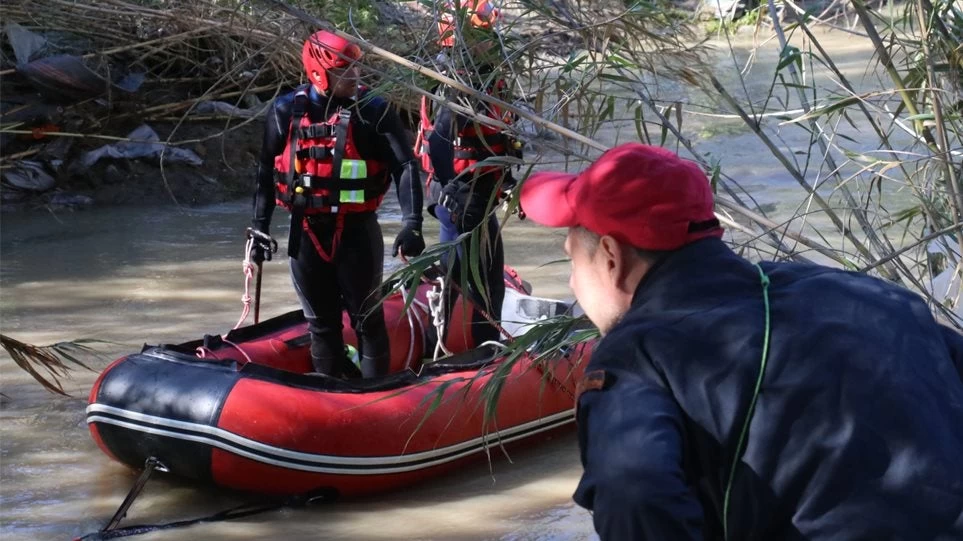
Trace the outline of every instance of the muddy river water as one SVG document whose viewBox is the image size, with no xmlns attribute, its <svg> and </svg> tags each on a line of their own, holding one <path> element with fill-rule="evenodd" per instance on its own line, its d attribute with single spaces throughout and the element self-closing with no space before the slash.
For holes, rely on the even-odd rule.
<svg viewBox="0 0 963 541">
<path fill-rule="evenodd" d="M 86 337 L 113 342 L 101 347 L 108 359 L 139 348 L 143 343 L 180 342 L 208 333 L 225 333 L 238 319 L 242 289 L 243 228 L 249 223 L 250 202 L 240 201 L 201 208 L 154 206 L 139 208 L 108 208 L 79 212 L 22 212 L 3 215 L 0 239 L 0 321 L 2 332 L 35 345 Z M 140 539 L 431 539 L 578 540 L 594 538 L 590 515 L 570 501 L 581 472 L 574 433 L 569 432 L 537 447 L 511 452 L 510 461 L 500 457 L 491 466 L 481 463 L 411 489 L 369 499 L 270 512 L 248 518 L 144 535 Z M 4 540 L 67 539 L 99 529 L 121 502 L 137 474 L 103 455 L 91 440 L 84 419 L 86 395 L 97 374 L 77 369 L 64 385 L 72 398 L 51 396 L 16 367 L 5 354 L 0 359 L 3 395 L 0 410 L 0 535 Z M 763 151 L 756 138 L 731 121 L 695 116 L 686 119 L 685 128 L 699 150 L 720 157 L 723 167 L 775 213 L 791 212 L 802 198 L 798 188 Z M 217 512 L 247 500 L 236 494 L 157 475 L 131 509 L 125 524 L 168 522 Z M 507 259 L 541 296 L 567 298 L 567 264 L 543 265 L 560 258 L 564 232 L 512 221 L 506 231 Z M 265 264 L 261 311 L 264 318 L 297 308 L 284 260 Z M 861 79 L 870 56 L 867 42 L 841 33 L 829 33 L 823 42 L 851 78 Z M 761 45 L 753 71 L 761 77 L 749 90 L 764 92 L 779 52 L 776 42 Z M 389 200 L 382 215 L 388 247 L 397 229 L 397 205 Z M 742 60 L 748 56 L 752 43 L 743 35 L 735 44 Z M 273 233 L 280 239 L 287 239 L 279 212 Z M 427 238 L 437 238 L 437 228 L 427 217 Z M 802 148 L 805 135 L 786 132 L 783 139 L 799 137 Z M 733 65 L 720 54 L 719 69 Z M 95 368 L 104 368 L 106 360 L 92 362 Z M 601 138 L 616 139 L 613 131 Z"/>
</svg>

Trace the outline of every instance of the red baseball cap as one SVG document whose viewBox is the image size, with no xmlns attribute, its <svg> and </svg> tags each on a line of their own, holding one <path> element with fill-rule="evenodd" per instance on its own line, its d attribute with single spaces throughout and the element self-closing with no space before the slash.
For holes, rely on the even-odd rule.
<svg viewBox="0 0 963 541">
<path fill-rule="evenodd" d="M 710 183 L 700 166 L 663 148 L 633 142 L 620 145 L 607 151 L 580 174 L 553 172 L 535 172 L 525 181 L 521 190 L 521 206 L 527 216 L 536 222 L 551 227 L 581 227 L 600 235 L 607 235 L 643 250 L 674 250 L 701 238 L 722 236 L 723 230 L 713 213 L 714 203 Z"/>
</svg>

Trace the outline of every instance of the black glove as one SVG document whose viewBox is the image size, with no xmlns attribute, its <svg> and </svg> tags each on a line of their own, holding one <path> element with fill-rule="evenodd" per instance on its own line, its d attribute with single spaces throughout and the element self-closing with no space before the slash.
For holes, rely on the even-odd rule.
<svg viewBox="0 0 963 541">
<path fill-rule="evenodd" d="M 420 225 L 412 222 L 406 222 L 394 241 L 392 257 L 398 256 L 399 252 L 404 256 L 413 257 L 421 254 L 425 248 L 425 243 L 422 234 Z"/>
<path fill-rule="evenodd" d="M 247 237 L 253 240 L 250 256 L 251 260 L 256 264 L 260 264 L 264 261 L 270 261 L 272 258 L 272 254 L 277 252 L 278 247 L 277 243 L 268 233 L 265 226 L 264 230 L 253 228 L 247 228 Z"/>
<path fill-rule="evenodd" d="M 450 214 L 452 223 L 456 225 L 460 233 L 472 230 L 483 221 L 487 213 L 488 198 L 472 189 L 471 185 L 457 180 L 453 180 L 446 184 L 442 189 L 439 202 Z"/>
</svg>

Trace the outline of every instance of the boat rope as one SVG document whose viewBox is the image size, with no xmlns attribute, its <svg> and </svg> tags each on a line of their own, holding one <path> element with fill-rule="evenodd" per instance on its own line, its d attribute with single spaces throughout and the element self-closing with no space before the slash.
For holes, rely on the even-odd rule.
<svg viewBox="0 0 963 541">
<path fill-rule="evenodd" d="M 465 297 L 464 293 L 456 281 L 452 280 L 446 284 L 442 276 L 448 275 L 437 262 L 430 266 L 438 273 L 438 277 L 434 280 L 430 279 L 421 273 L 420 279 L 422 282 L 433 287 L 433 292 L 435 287 L 440 285 L 441 291 L 443 294 L 445 285 L 449 286 L 459 295 L 464 299 Z M 511 342 L 515 340 L 514 336 L 501 326 L 499 321 L 495 320 L 487 310 L 480 306 L 473 306 L 472 309 L 477 310 L 482 317 L 505 337 L 507 342 Z M 442 326 L 439 330 L 436 312 L 433 309 L 430 313 L 432 318 L 433 324 L 438 332 L 439 342 L 443 335 L 441 332 L 444 328 Z M 431 291 L 428 295 L 429 304 L 428 308 L 424 306 L 416 300 L 414 301 L 427 311 L 432 306 L 431 301 Z M 407 257 L 401 254 L 401 260 L 405 265 L 409 265 Z M 445 349 L 446 356 L 452 353 Z M 442 313 L 441 318 L 444 324 L 444 314 Z M 437 361 L 437 357 L 433 360 Z"/>
<path fill-rule="evenodd" d="M 421 274 L 421 281 L 432 286 L 432 290 L 427 293 L 428 307 L 424 307 L 429 314 L 438 336 L 433 356 L 432 362 L 438 362 L 442 349 L 446 355 L 453 355 L 443 344 L 444 331 L 446 322 L 443 308 L 444 290 L 446 285 L 452 287 L 462 298 L 466 298 L 464 293 L 454 280 L 446 284 L 439 266 L 435 264 L 439 271 L 439 275 L 434 281 Z M 574 401 L 575 397 L 574 391 L 556 376 L 551 369 L 540 362 L 534 362 L 535 369 L 553 385 Z M 513 342 L 516 338 L 511 334 L 483 308 L 479 306 L 474 306 L 487 322 L 499 331 L 505 338 L 507 343 Z M 507 348 L 506 344 L 498 341 L 485 341 L 482 345 L 491 345 L 503 350 Z M 408 264 L 408 259 L 402 256 L 403 263 Z M 418 302 L 418 301 L 414 299 L 413 304 Z"/>
<path fill-rule="evenodd" d="M 167 468 L 153 456 L 147 459 L 144 470 L 135 482 L 122 504 L 105 526 L 100 530 L 77 537 L 72 541 L 99 541 L 145 534 L 163 530 L 185 527 L 201 523 L 207 523 L 242 518 L 279 509 L 299 507 L 319 501 L 333 499 L 335 495 L 330 489 L 323 489 L 294 496 L 276 502 L 261 504 L 246 503 L 203 517 L 160 524 L 137 525 L 120 528 L 116 527 L 126 515 L 128 510 L 142 491 L 151 475 L 155 471 L 167 472 Z"/>
<path fill-rule="evenodd" d="M 410 337 L 409 346 L 405 364 L 405 369 L 409 368 L 413 358 L 415 343 L 415 329 L 414 320 L 418 316 L 412 317 L 412 309 L 415 307 L 413 303 L 407 307 L 405 312 L 409 325 Z M 407 300 L 408 295 L 406 289 L 401 285 L 400 291 L 401 291 L 403 300 Z"/>
<path fill-rule="evenodd" d="M 433 355 L 433 362 L 437 362 L 442 351 L 448 356 L 453 355 L 444 344 L 445 330 L 446 323 L 443 305 L 444 301 L 445 281 L 443 277 L 439 276 L 433 284 L 431 291 L 427 292 L 427 297 L 432 323 L 436 330 L 437 338 Z"/>
<path fill-rule="evenodd" d="M 404 368 L 409 369 L 414 358 L 415 336 L 415 326 L 416 324 L 424 345 L 427 343 L 424 324 L 418 311 L 419 309 L 423 311 L 425 315 L 430 316 L 430 312 L 429 307 L 422 303 L 416 298 L 412 297 L 406 310 L 406 314 L 409 325 L 410 333 L 410 340 L 408 352 Z M 402 295 L 402 299 L 408 302 L 408 291 L 404 286 L 400 286 L 400 291 Z"/>
<path fill-rule="evenodd" d="M 237 323 L 232 329 L 238 329 L 247 318 L 250 313 L 251 309 L 252 298 L 250 292 L 250 285 L 257 269 L 251 258 L 251 254 L 254 244 L 254 239 L 251 235 L 246 242 L 245 253 L 245 257 L 242 263 L 243 272 L 245 277 L 244 292 L 241 298 L 243 307 L 241 316 Z"/>
<path fill-rule="evenodd" d="M 125 516 L 130 507 L 142 491 L 154 471 L 168 472 L 168 468 L 157 459 L 151 455 L 145 462 L 144 470 L 135 482 L 131 489 L 116 512 L 101 531 L 108 531 L 115 527 Z"/>
<path fill-rule="evenodd" d="M 243 272 L 245 277 L 244 292 L 241 298 L 243 307 L 241 315 L 237 323 L 232 330 L 238 329 L 248 317 L 251 311 L 252 298 L 250 292 L 250 284 L 257 271 L 257 267 L 253 262 L 251 258 L 255 241 L 253 236 L 249 234 L 245 247 L 245 257 L 242 263 Z M 221 336 L 223 342 L 233 347 L 238 350 L 248 363 L 252 362 L 250 356 L 237 344 L 227 339 L 227 333 Z M 197 357 L 203 359 L 207 358 L 209 354 L 213 357 L 213 352 L 209 349 L 203 346 L 196 347 L 195 353 Z"/>
<path fill-rule="evenodd" d="M 423 339 L 424 344 L 427 344 L 427 332 L 424 321 L 417 313 L 414 319 L 418 326 L 418 328 Z M 430 310 L 428 306 L 420 301 L 416 297 L 412 301 L 412 307 L 416 307 L 428 318 L 430 318 Z"/>
<path fill-rule="evenodd" d="M 238 350 L 244 357 L 247 363 L 253 363 L 253 361 L 247 353 L 238 344 L 226 339 L 224 334 L 222 337 L 222 341 Z M 203 346 L 198 346 L 195 351 L 195 355 L 201 359 L 206 359 L 209 353 L 215 360 L 217 357 L 213 355 L 213 351 Z"/>
<path fill-rule="evenodd" d="M 159 531 L 185 527 L 203 523 L 209 523 L 237 519 L 286 508 L 295 508 L 302 507 L 316 501 L 328 499 L 324 496 L 317 496 L 310 498 L 302 496 L 297 496 L 280 502 L 264 504 L 255 504 L 245 503 L 204 517 L 159 524 L 153 524 L 137 525 L 109 530 L 103 530 L 75 538 L 74 541 L 99 541 L 146 534 Z"/>
<path fill-rule="evenodd" d="M 471 309 L 478 311 L 481 316 L 494 328 L 499 331 L 500 334 L 504 336 L 507 342 L 513 342 L 516 338 L 499 324 L 501 323 L 493 317 L 484 307 L 477 305 L 473 305 Z M 450 285 L 454 291 L 460 295 L 464 299 L 468 300 L 463 291 L 456 282 L 452 281 Z"/>
<path fill-rule="evenodd" d="M 239 351 L 243 355 L 245 359 L 248 363 L 253 363 L 252 359 L 249 356 L 239 345 L 231 341 L 226 339 L 226 334 L 222 339 L 223 342 L 233 347 Z"/>
</svg>

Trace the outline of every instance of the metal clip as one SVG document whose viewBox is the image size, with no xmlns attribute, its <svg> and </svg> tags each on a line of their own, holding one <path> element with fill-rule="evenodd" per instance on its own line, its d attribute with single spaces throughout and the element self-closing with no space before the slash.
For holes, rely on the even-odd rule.
<svg viewBox="0 0 963 541">
<path fill-rule="evenodd" d="M 309 189 L 313 186 L 311 186 L 312 183 L 310 174 L 303 174 L 301 178 L 301 184 L 304 188 Z"/>
</svg>

